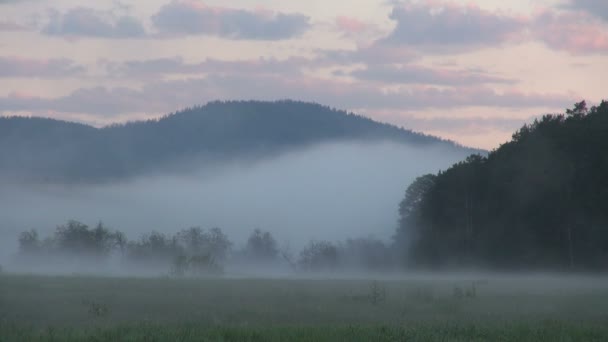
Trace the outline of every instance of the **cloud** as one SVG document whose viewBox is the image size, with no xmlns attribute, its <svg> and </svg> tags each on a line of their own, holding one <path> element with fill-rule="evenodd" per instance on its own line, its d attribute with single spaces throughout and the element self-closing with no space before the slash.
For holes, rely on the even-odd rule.
<svg viewBox="0 0 608 342">
<path fill-rule="evenodd" d="M 500 107 L 505 108 L 550 107 L 562 108 L 574 102 L 575 96 L 559 94 L 548 94 L 526 93 L 516 91 L 498 92 L 486 87 L 464 87 L 456 89 L 449 89 L 427 86 L 416 86 L 391 92 L 387 92 L 372 84 L 363 84 L 324 79 L 300 77 L 296 78 L 285 78 L 273 75 L 261 75 L 232 74 L 228 75 L 211 75 L 204 78 L 151 82 L 140 89 L 99 87 L 80 89 L 66 96 L 57 98 L 44 98 L 12 94 L 6 97 L 0 97 L 0 111 L 49 111 L 77 113 L 110 117 L 132 113 L 151 113 L 164 114 L 180 108 L 218 99 L 222 100 L 243 99 L 272 100 L 294 98 L 305 101 L 317 102 L 340 108 L 356 110 L 362 109 L 371 110 L 379 109 L 420 110 L 434 108 L 449 108 L 474 106 Z"/>
<path fill-rule="evenodd" d="M 310 26 L 309 17 L 299 14 L 289 14 L 267 11 L 252 11 L 219 7 L 210 7 L 193 0 L 188 1 L 174 1 L 163 6 L 156 15 L 152 16 L 152 22 L 161 34 L 176 35 L 206 35 L 238 40 L 281 40 L 296 37 L 305 32 Z"/>
<path fill-rule="evenodd" d="M 82 7 L 78 7 L 69 10 L 63 14 L 55 11 L 51 12 L 49 21 L 43 29 L 43 33 L 54 36 L 79 37 L 89 37 L 118 39 L 135 38 L 141 38 L 146 36 L 145 30 L 142 24 L 137 18 L 130 16 L 117 16 L 89 8 Z"/>
<path fill-rule="evenodd" d="M 462 85 L 466 86 L 474 84 L 495 83 L 514 83 L 514 80 L 490 75 L 482 71 L 465 70 L 435 69 L 414 65 L 397 66 L 381 65 L 376 65 L 356 70 L 350 73 L 351 76 L 361 80 L 372 81 L 376 81 L 384 83 L 409 84 L 419 84 L 450 85 L 455 86 Z"/>
<path fill-rule="evenodd" d="M 20 24 L 13 21 L 0 21 L 0 32 L 5 31 L 24 31 L 29 29 L 25 26 Z"/>
<path fill-rule="evenodd" d="M 427 1 L 394 5 L 389 18 L 396 22 L 396 26 L 386 35 L 367 44 L 358 46 L 355 50 L 345 50 L 319 51 L 327 60 L 334 60 L 339 63 L 377 65 L 404 64 L 431 52 L 440 54 L 468 51 L 494 46 L 498 46 L 506 43 L 523 41 L 526 37 L 526 31 L 530 22 L 528 18 L 483 10 L 473 5 L 464 6 L 456 4 L 431 0 Z M 338 17 L 336 21 L 336 26 L 346 33 L 353 33 L 365 29 L 365 23 L 351 17 Z"/>
<path fill-rule="evenodd" d="M 284 76 L 301 74 L 301 70 L 304 66 L 315 64 L 314 60 L 301 57 L 292 57 L 284 60 L 280 60 L 272 58 L 265 58 L 242 60 L 230 60 L 207 59 L 198 63 L 187 63 L 181 57 L 177 56 L 172 58 L 162 58 L 146 60 L 132 60 L 120 63 L 106 62 L 105 66 L 111 76 L 118 77 L 156 78 L 163 75 L 172 74 L 189 74 L 187 75 L 214 73 L 215 74 L 225 73 L 246 74 L 280 74 Z"/>
<path fill-rule="evenodd" d="M 608 21 L 608 2 L 604 0 L 570 0 L 569 4 L 566 5 L 567 8 L 576 9 L 585 11 L 590 14 L 594 15 Z"/>
<path fill-rule="evenodd" d="M 412 48 L 408 47 L 399 47 L 384 45 L 373 44 L 368 46 L 360 46 L 353 50 L 321 50 L 317 51 L 319 61 L 336 65 L 355 64 L 377 65 L 392 64 L 400 64 L 409 62 L 420 57 L 420 53 Z"/>
<path fill-rule="evenodd" d="M 463 134 L 479 134 L 483 131 L 498 131 L 513 132 L 522 127 L 524 123 L 533 121 L 535 117 L 527 118 L 493 117 L 435 117 L 431 118 L 413 117 L 406 117 L 401 120 L 405 126 L 421 131 L 439 131 Z"/>
<path fill-rule="evenodd" d="M 558 50 L 563 50 L 573 54 L 608 53 L 608 24 L 604 23 L 600 20 L 585 12 L 568 12 L 560 13 L 553 11 L 544 11 L 538 15 L 532 28 L 532 33 L 534 38 L 542 42 L 551 49 Z"/>
<path fill-rule="evenodd" d="M 0 56 L 0 78 L 7 78 L 11 77 L 20 78 L 61 78 L 75 76 L 85 73 L 85 68 L 68 59 L 63 58 L 55 59 L 36 59 L 16 57 L 4 57 Z"/>
<path fill-rule="evenodd" d="M 131 113 L 155 107 L 154 99 L 144 99 L 141 92 L 132 89 L 121 87 L 111 89 L 103 87 L 96 87 L 92 88 L 82 88 L 77 90 L 66 96 L 54 98 L 45 98 L 31 94 L 14 92 L 5 97 L 0 97 L 0 111 L 4 111 L 6 115 L 12 111 L 23 111 L 47 113 L 59 112 L 85 114 L 92 116 L 111 116 L 123 113 Z"/>
<path fill-rule="evenodd" d="M 338 30 L 346 34 L 350 35 L 359 34 L 369 29 L 370 25 L 358 19 L 346 16 L 338 16 L 335 20 L 335 25 Z"/>
<path fill-rule="evenodd" d="M 26 2 L 35 1 L 33 0 L 0 0 L 0 5 L 9 4 L 13 4 Z"/>
<path fill-rule="evenodd" d="M 278 77 L 269 77 L 258 79 L 251 77 L 244 77 L 234 76 L 212 78 L 215 87 L 227 91 L 231 98 L 248 97 L 265 100 L 288 98 L 296 98 L 308 101 L 318 102 L 340 108 L 355 109 L 397 109 L 401 110 L 479 106 L 514 108 L 545 106 L 555 106 L 562 107 L 572 101 L 570 97 L 554 94 L 539 94 L 519 92 L 515 90 L 504 92 L 498 92 L 488 87 L 477 87 L 445 88 L 429 86 L 414 86 L 391 91 L 380 89 L 376 84 L 344 82 L 340 81 L 314 78 L 300 79 L 285 79 Z"/>
<path fill-rule="evenodd" d="M 543 43 L 551 49 L 567 51 L 573 54 L 585 54 L 604 53 L 608 51 L 608 24 L 600 18 L 608 19 L 608 1 L 573 0 L 567 5 L 541 11 L 532 16 L 525 16 L 495 11 L 484 10 L 473 4 L 465 5 L 435 0 L 428 0 L 395 5 L 389 17 L 397 24 L 391 32 L 367 45 L 358 47 L 354 50 L 341 50 L 321 52 L 326 58 L 349 64 L 362 63 L 375 66 L 386 65 L 382 68 L 376 67 L 374 71 L 366 69 L 354 73 L 358 78 L 378 80 L 384 78 L 391 83 L 411 76 L 412 70 L 400 70 L 393 64 L 403 64 L 429 53 L 450 54 L 470 51 L 512 43 L 518 43 L 534 41 Z M 348 17 L 342 17 L 335 25 L 343 27 L 345 32 L 362 30 L 364 23 Z M 391 75 L 391 70 L 397 74 Z"/>
<path fill-rule="evenodd" d="M 395 6 L 390 16 L 392 20 L 396 21 L 396 27 L 388 36 L 382 39 L 380 43 L 395 46 L 413 46 L 423 49 L 456 50 L 470 50 L 503 44 L 520 36 L 525 29 L 527 23 L 526 19 L 495 12 L 486 11 L 474 5 L 462 6 L 449 3 L 441 3 L 434 1 L 429 1 L 422 3 L 411 3 Z"/>
</svg>

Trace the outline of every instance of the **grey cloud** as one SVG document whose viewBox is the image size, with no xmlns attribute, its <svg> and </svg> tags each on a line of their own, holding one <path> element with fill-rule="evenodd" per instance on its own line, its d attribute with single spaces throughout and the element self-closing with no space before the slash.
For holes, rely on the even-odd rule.
<svg viewBox="0 0 608 342">
<path fill-rule="evenodd" d="M 602 0 L 570 0 L 570 3 L 566 7 L 573 9 L 583 10 L 604 19 L 608 21 L 608 1 Z"/>
<path fill-rule="evenodd" d="M 13 21 L 8 21 L 4 20 L 6 21 L 0 21 L 0 32 L 5 31 L 24 31 L 29 29 L 25 26 L 20 24 Z"/>
<path fill-rule="evenodd" d="M 299 75 L 303 67 L 315 64 L 315 60 L 299 57 L 294 57 L 283 60 L 271 58 L 265 58 L 242 60 L 230 60 L 207 59 L 198 63 L 187 63 L 180 57 L 175 57 L 171 58 L 162 58 L 146 60 L 133 60 L 120 63 L 106 62 L 105 66 L 111 76 L 124 77 L 153 78 L 168 74 L 203 74 L 207 73 L 264 74 Z"/>
<path fill-rule="evenodd" d="M 138 38 L 145 37 L 146 33 L 142 24 L 137 18 L 130 16 L 116 16 L 89 8 L 79 7 L 70 10 L 64 13 L 52 12 L 49 22 L 43 29 L 44 34 L 56 36 L 75 36 L 105 38 L 113 38 L 117 39 L 124 38 Z"/>
<path fill-rule="evenodd" d="M 369 65 L 378 65 L 400 63 L 406 63 L 420 57 L 420 53 L 409 47 L 399 46 L 390 46 L 386 44 L 380 44 L 376 43 L 370 46 L 360 47 L 354 50 L 321 50 L 316 52 L 319 54 L 318 60 L 334 64 L 350 64 L 363 63 Z"/>
<path fill-rule="evenodd" d="M 79 113 L 91 115 L 111 116 L 115 114 L 131 113 L 157 107 L 159 103 L 155 103 L 154 99 L 145 99 L 142 93 L 128 88 L 116 88 L 110 89 L 103 87 L 96 87 L 92 88 L 84 88 L 77 90 L 66 96 L 54 98 L 46 98 L 31 96 L 23 96 L 16 94 L 11 94 L 5 97 L 0 97 L 0 112 L 3 111 L 8 115 L 12 111 L 53 112 Z"/>
<path fill-rule="evenodd" d="M 434 69 L 421 66 L 411 65 L 400 66 L 376 65 L 353 71 L 349 74 L 357 79 L 377 81 L 385 83 L 408 84 L 423 84 L 446 85 L 468 85 L 490 83 L 514 83 L 514 80 L 504 78 L 490 75 L 484 72 L 469 70 Z"/>
<path fill-rule="evenodd" d="M 197 68 L 193 65 L 185 63 L 181 57 L 176 57 L 172 58 L 159 58 L 144 60 L 133 60 L 122 62 L 115 62 L 106 60 L 102 60 L 97 63 L 106 70 L 109 77 L 122 77 L 151 78 L 155 78 L 165 74 L 175 74 L 198 73 Z"/>
<path fill-rule="evenodd" d="M 383 44 L 425 47 L 436 49 L 476 48 L 501 44 L 525 29 L 526 23 L 517 18 L 486 11 L 473 6 L 460 6 L 443 3 L 441 7 L 434 7 L 422 4 L 409 4 L 394 7 L 390 16 L 397 24 L 394 30 L 385 38 L 379 42 Z"/>
<path fill-rule="evenodd" d="M 0 56 L 0 78 L 16 77 L 17 78 L 61 78 L 79 75 L 85 73 L 85 68 L 68 59 L 63 58 L 55 59 L 35 59 L 15 57 L 4 57 Z"/>
<path fill-rule="evenodd" d="M 299 14 L 269 13 L 227 8 L 208 7 L 193 1 L 174 1 L 162 7 L 158 13 L 152 17 L 153 24 L 162 34 L 177 35 L 208 35 L 231 39 L 250 40 L 279 40 L 292 38 L 300 35 L 310 27 L 309 17 Z"/>
<path fill-rule="evenodd" d="M 445 3 L 438 5 L 433 2 L 421 3 L 395 4 L 389 17 L 396 22 L 396 26 L 388 35 L 375 41 L 367 46 L 360 46 L 354 50 L 319 51 L 321 57 L 341 63 L 363 63 L 370 65 L 404 64 L 418 58 L 426 52 L 450 53 L 477 49 L 490 46 L 496 46 L 523 36 L 526 29 L 529 24 L 528 20 L 487 11 L 473 6 L 462 6 Z"/>
<path fill-rule="evenodd" d="M 7 4 L 15 4 L 17 3 L 32 2 L 36 0 L 0 0 L 0 5 Z"/>
</svg>

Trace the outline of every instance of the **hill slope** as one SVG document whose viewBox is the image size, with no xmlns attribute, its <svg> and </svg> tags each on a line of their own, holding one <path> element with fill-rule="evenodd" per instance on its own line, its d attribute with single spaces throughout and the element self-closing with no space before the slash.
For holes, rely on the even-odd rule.
<svg viewBox="0 0 608 342">
<path fill-rule="evenodd" d="M 160 119 L 109 126 L 99 129 L 85 125 L 40 118 L 0 118 L 0 169 L 4 177 L 53 182 L 98 182 L 129 177 L 159 171 L 180 163 L 193 161 L 210 163 L 245 158 L 253 159 L 267 157 L 291 150 L 328 142 L 387 140 L 417 146 L 440 144 L 459 153 L 476 152 L 439 139 L 377 122 L 363 117 L 315 104 L 290 101 L 268 102 L 215 102 L 168 115 Z"/>
</svg>

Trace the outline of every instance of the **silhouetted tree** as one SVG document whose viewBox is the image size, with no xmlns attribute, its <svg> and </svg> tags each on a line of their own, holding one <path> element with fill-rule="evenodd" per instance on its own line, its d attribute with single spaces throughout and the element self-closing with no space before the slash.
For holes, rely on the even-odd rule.
<svg viewBox="0 0 608 342">
<path fill-rule="evenodd" d="M 220 228 L 213 228 L 208 231 L 203 230 L 199 227 L 193 227 L 181 231 L 177 233 L 174 239 L 179 246 L 179 254 L 174 256 L 174 260 L 173 273 L 177 275 L 199 275 L 217 273 L 221 271 L 224 263 L 228 257 L 230 250 L 232 244 L 226 235 L 222 232 Z"/>
<path fill-rule="evenodd" d="M 215 227 L 210 230 L 208 234 L 209 248 L 209 252 L 212 257 L 216 260 L 221 263 L 225 261 L 228 258 L 232 243 L 226 235 L 222 231 L 220 228 Z"/>
<path fill-rule="evenodd" d="M 122 233 L 114 233 L 108 229 L 100 222 L 95 228 L 91 229 L 86 225 L 74 220 L 72 220 L 64 225 L 57 227 L 56 231 L 53 238 L 53 243 L 60 252 L 85 256 L 99 257 L 106 256 L 117 246 L 122 237 Z"/>
<path fill-rule="evenodd" d="M 338 266 L 338 249 L 333 243 L 325 241 L 310 241 L 308 245 L 301 251 L 298 263 L 300 269 L 307 271 L 335 271 Z"/>
<path fill-rule="evenodd" d="M 194 255 L 203 253 L 208 252 L 210 243 L 208 234 L 199 227 L 192 227 L 192 228 L 181 230 L 183 231 L 178 232 L 176 237 L 178 241 L 181 245 L 187 254 Z"/>
<path fill-rule="evenodd" d="M 259 229 L 255 229 L 252 233 L 248 239 L 245 252 L 249 258 L 260 261 L 272 261 L 277 259 L 278 253 L 278 248 L 277 243 L 273 236 L 268 232 L 263 232 Z"/>
<path fill-rule="evenodd" d="M 19 250 L 21 254 L 26 254 L 32 255 L 40 252 L 41 244 L 39 239 L 39 235 L 37 231 L 32 229 L 33 230 L 22 232 L 19 236 Z"/>
</svg>

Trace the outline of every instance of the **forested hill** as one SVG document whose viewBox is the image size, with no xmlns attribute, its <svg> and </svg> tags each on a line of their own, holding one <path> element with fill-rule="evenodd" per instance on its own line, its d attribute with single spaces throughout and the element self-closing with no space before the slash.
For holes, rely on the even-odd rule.
<svg viewBox="0 0 608 342">
<path fill-rule="evenodd" d="M 400 208 L 401 220 L 396 241 L 402 248 L 409 251 L 408 260 L 414 264 L 439 267 L 464 267 L 475 266 L 526 269 L 595 269 L 608 270 L 608 102 L 588 109 L 584 101 L 560 115 L 547 115 L 530 125 L 526 125 L 513 135 L 513 139 L 485 157 L 471 157 L 436 175 L 428 175 L 418 178 L 408 189 Z"/>
<path fill-rule="evenodd" d="M 366 141 L 383 139 L 421 147 L 433 144 L 441 144 L 461 154 L 475 151 L 466 149 L 449 142 L 386 124 L 379 123 L 363 117 L 315 104 L 290 101 L 268 102 L 250 102 L 215 102 L 168 115 L 159 120 L 154 120 L 115 125 L 98 129 L 90 126 L 41 118 L 0 118 L 0 172 L 2 176 L 29 181 L 66 182 L 96 182 L 124 178 L 157 171 L 185 161 L 198 161 L 210 163 L 229 159 L 248 158 L 261 158 L 314 144 L 347 140 Z"/>
</svg>

